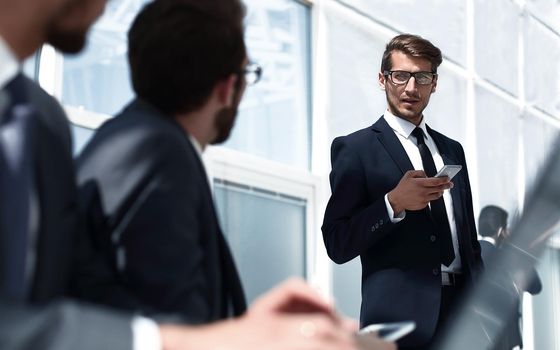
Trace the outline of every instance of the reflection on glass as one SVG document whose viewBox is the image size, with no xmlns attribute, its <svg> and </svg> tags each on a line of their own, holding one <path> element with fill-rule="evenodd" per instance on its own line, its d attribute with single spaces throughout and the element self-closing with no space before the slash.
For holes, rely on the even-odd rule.
<svg viewBox="0 0 560 350">
<path fill-rule="evenodd" d="M 78 56 L 64 56 L 64 67 L 62 93 L 63 104 L 85 109 L 89 111 L 111 115 L 116 114 L 133 96 L 129 81 L 129 74 L 126 56 L 127 48 L 126 35 L 133 18 L 147 0 L 113 0 L 108 3 L 104 14 L 91 30 L 86 50 Z"/>
<path fill-rule="evenodd" d="M 250 58 L 263 67 L 263 75 L 260 83 L 247 88 L 239 113 L 235 128 L 230 139 L 224 146 L 305 169 L 310 167 L 310 130 L 309 53 L 309 12 L 308 8 L 292 0 L 249 0 L 245 2 L 248 8 L 248 14 L 246 20 L 246 39 Z"/>
<path fill-rule="evenodd" d="M 222 228 L 232 250 L 243 284 L 248 301 L 252 301 L 256 297 L 290 276 L 305 277 L 305 240 L 306 204 L 304 200 L 290 197 L 260 189 L 219 180 L 215 180 L 215 200 Z"/>
</svg>

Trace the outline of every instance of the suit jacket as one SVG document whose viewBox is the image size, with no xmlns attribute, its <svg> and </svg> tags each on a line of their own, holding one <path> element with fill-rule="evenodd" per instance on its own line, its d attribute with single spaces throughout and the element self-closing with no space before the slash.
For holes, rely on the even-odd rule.
<svg viewBox="0 0 560 350">
<path fill-rule="evenodd" d="M 147 313 L 177 314 L 185 321 L 191 323 L 204 323 L 228 317 L 232 305 L 235 316 L 245 311 L 245 300 L 237 272 L 229 249 L 219 226 L 206 174 L 202 163 L 187 134 L 171 117 L 164 115 L 144 101 L 135 100 L 121 114 L 106 123 L 99 129 L 78 159 L 78 181 L 80 188 L 80 198 L 97 243 L 119 275 L 120 282 L 131 295 L 142 303 L 134 308 Z M 131 308 L 117 300 L 108 303 L 118 307 Z"/>
<path fill-rule="evenodd" d="M 53 302 L 66 296 L 71 278 L 74 254 L 79 235 L 79 218 L 77 214 L 77 202 L 75 181 L 71 151 L 71 139 L 67 119 L 61 107 L 56 101 L 33 82 L 20 74 L 16 77 L 27 95 L 29 103 L 37 112 L 35 120 L 35 138 L 33 157 L 39 213 L 39 224 L 36 236 L 36 263 L 27 298 L 24 302 L 15 303 L 4 296 L 0 287 L 0 349 L 34 349 L 39 347 L 45 349 L 97 349 L 101 348 L 128 349 L 132 347 L 131 318 L 75 304 L 68 301 Z M 0 241 L 7 242 L 8 232 L 0 232 Z M 0 258 L 0 264 L 8 263 Z"/>
<path fill-rule="evenodd" d="M 425 344 L 433 335 L 438 319 L 441 291 L 441 271 L 439 240 L 432 241 L 431 237 L 437 230 L 428 208 L 417 211 L 407 211 L 405 219 L 398 223 L 391 223 L 383 197 L 396 186 L 406 171 L 414 169 L 397 136 L 382 116 L 374 125 L 334 140 L 331 148 L 332 171 L 330 175 L 332 194 L 327 206 L 322 229 L 325 246 L 331 259 L 340 265 L 360 255 L 362 266 L 362 300 L 360 322 L 362 326 L 373 323 L 412 320 L 416 322 L 416 330 L 400 341 L 399 345 L 416 346 Z M 429 128 L 429 132 L 436 144 L 445 164 L 458 164 L 464 167 L 453 180 L 455 186 L 451 191 L 459 241 L 463 272 L 466 279 L 471 280 L 475 272 L 481 266 L 479 245 L 476 236 L 470 185 L 463 149 L 459 143 Z"/>
<path fill-rule="evenodd" d="M 496 298 L 513 298 L 515 307 L 513 309 L 510 317 L 506 321 L 506 325 L 501 337 L 497 340 L 497 344 L 493 350 L 510 350 L 516 346 L 523 348 L 523 344 L 519 321 L 520 316 L 521 318 L 520 309 L 521 294 L 525 291 L 531 294 L 536 294 L 540 293 L 542 286 L 540 279 L 536 270 L 531 267 L 528 278 L 528 284 L 521 290 L 517 290 L 517 286 L 514 286 L 511 274 L 516 272 L 516 267 L 511 265 L 512 269 L 508 271 L 503 271 L 503 277 L 499 281 L 495 281 L 500 290 L 496 294 Z M 500 248 L 485 240 L 480 240 L 481 251 L 482 259 L 486 265 L 492 264 L 492 261 Z"/>
</svg>

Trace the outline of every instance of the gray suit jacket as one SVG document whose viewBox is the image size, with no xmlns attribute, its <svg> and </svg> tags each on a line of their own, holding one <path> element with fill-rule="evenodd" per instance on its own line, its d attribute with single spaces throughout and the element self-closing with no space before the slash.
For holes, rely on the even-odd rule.
<svg viewBox="0 0 560 350">
<path fill-rule="evenodd" d="M 77 213 L 75 179 L 71 150 L 71 139 L 68 122 L 62 109 L 56 101 L 33 82 L 19 74 L 15 79 L 22 79 L 30 103 L 37 112 L 35 150 L 33 159 L 40 216 L 36 249 L 36 263 L 27 301 L 15 303 L 2 296 L 0 296 L 0 349 L 7 349 L 132 349 L 131 318 L 118 314 L 73 303 L 69 301 L 55 301 L 64 299 L 69 289 L 73 267 L 80 252 L 84 253 L 80 259 L 89 259 L 95 256 L 79 231 L 80 221 Z M 9 234 L 6 232 L 0 232 L 0 242 Z M 0 285 L 0 295 L 4 293 Z"/>
</svg>

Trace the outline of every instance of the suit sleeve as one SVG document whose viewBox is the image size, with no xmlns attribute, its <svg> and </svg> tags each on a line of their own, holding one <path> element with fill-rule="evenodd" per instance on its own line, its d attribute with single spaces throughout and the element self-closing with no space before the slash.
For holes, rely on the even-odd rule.
<svg viewBox="0 0 560 350">
<path fill-rule="evenodd" d="M 109 349 L 122 350 L 131 350 L 133 346 L 131 323 L 132 318 L 98 308 L 93 308 L 68 302 L 54 304 L 44 309 L 28 308 L 11 304 L 0 300 L 0 348 L 8 350 L 30 350 L 34 349 L 55 350 L 72 350 L 76 349 L 87 350 Z"/>
<path fill-rule="evenodd" d="M 326 209 L 322 231 L 324 241 L 328 255 L 334 262 L 341 264 L 351 260 L 375 245 L 398 224 L 391 223 L 387 210 L 384 198 L 385 193 L 380 193 L 378 198 L 369 198 L 366 175 L 358 154 L 345 142 L 344 138 L 338 138 L 333 141 L 331 153 L 332 170 L 330 176 L 332 194 Z"/>
</svg>

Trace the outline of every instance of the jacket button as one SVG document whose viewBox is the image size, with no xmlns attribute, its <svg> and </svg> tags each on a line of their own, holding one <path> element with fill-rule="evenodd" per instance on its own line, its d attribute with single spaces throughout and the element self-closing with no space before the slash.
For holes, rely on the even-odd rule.
<svg viewBox="0 0 560 350">
<path fill-rule="evenodd" d="M 377 229 L 379 228 L 379 224 L 377 222 L 375 225 L 376 230 Z"/>
<path fill-rule="evenodd" d="M 436 240 L 436 236 L 435 235 L 431 235 L 430 237 L 430 241 L 433 242 L 437 241 Z"/>
<path fill-rule="evenodd" d="M 383 225 L 384 223 L 383 219 L 382 221 L 381 219 L 379 222 L 379 225 Z"/>
<path fill-rule="evenodd" d="M 439 269 L 435 268 L 432 270 L 433 275 L 436 276 L 439 274 Z"/>
<path fill-rule="evenodd" d="M 371 232 L 374 232 L 375 230 L 375 226 L 372 226 L 371 228 Z"/>
</svg>

